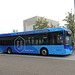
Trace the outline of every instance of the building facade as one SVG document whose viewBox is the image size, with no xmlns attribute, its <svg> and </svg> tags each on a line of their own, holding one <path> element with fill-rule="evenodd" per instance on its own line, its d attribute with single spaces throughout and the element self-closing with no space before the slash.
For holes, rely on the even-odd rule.
<svg viewBox="0 0 75 75">
<path fill-rule="evenodd" d="M 36 16 L 25 20 L 23 20 L 23 26 L 24 30 L 23 28 L 24 31 L 34 30 L 35 24 L 36 21 L 40 18 L 42 18 L 40 16 Z M 59 22 L 54 20 L 49 19 L 43 17 L 44 19 L 48 19 L 46 20 L 50 23 L 48 24 L 50 28 L 52 24 L 54 27 L 58 27 L 59 26 Z"/>
</svg>

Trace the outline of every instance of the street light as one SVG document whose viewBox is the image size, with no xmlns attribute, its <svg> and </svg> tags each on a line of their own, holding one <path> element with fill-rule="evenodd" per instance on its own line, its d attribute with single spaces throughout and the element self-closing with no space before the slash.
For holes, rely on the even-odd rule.
<svg viewBox="0 0 75 75">
<path fill-rule="evenodd" d="M 75 23 L 75 0 L 74 1 L 74 25 Z M 75 40 L 75 31 L 74 33 L 74 42 Z"/>
<path fill-rule="evenodd" d="M 75 0 L 74 1 L 74 15 L 75 13 Z"/>
<path fill-rule="evenodd" d="M 75 0 L 74 1 L 74 24 L 75 22 Z M 74 36 L 75 38 L 75 33 Z"/>
</svg>

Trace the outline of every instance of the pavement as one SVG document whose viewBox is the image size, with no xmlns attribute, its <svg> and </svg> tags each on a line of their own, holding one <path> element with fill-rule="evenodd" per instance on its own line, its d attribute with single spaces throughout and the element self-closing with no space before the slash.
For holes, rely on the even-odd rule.
<svg viewBox="0 0 75 75">
<path fill-rule="evenodd" d="M 0 75 L 75 75 L 75 51 L 74 53 L 67 56 L 50 56 L 52 55 L 48 56 L 33 55 L 18 54 L 6 54 L 0 53 Z"/>
</svg>

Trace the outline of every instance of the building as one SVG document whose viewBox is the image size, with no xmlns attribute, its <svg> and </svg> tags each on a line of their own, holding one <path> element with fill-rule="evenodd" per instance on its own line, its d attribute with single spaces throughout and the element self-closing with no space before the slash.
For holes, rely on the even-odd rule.
<svg viewBox="0 0 75 75">
<path fill-rule="evenodd" d="M 23 21 L 23 25 L 24 31 L 26 31 L 33 30 L 35 26 L 35 22 L 40 18 L 42 18 L 40 16 L 37 16 L 30 18 Z M 44 19 L 48 19 L 46 20 L 50 23 L 48 24 L 50 28 L 52 24 L 54 27 L 58 27 L 59 26 L 59 22 L 54 20 L 49 19 L 43 17 Z"/>
</svg>

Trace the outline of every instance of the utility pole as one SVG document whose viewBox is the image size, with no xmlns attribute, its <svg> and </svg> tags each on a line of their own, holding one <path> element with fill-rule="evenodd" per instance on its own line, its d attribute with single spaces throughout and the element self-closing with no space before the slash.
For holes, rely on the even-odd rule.
<svg viewBox="0 0 75 75">
<path fill-rule="evenodd" d="M 74 1 L 74 25 L 75 23 L 75 0 Z M 74 33 L 74 48 L 75 46 L 75 31 Z"/>
<path fill-rule="evenodd" d="M 74 1 L 74 16 L 75 14 L 75 0 Z M 75 15 L 74 17 L 74 23 L 75 21 Z"/>
<path fill-rule="evenodd" d="M 75 22 L 75 0 L 74 1 L 74 24 Z M 75 32 L 74 34 L 74 39 L 75 37 Z"/>
<path fill-rule="evenodd" d="M 74 16 L 75 14 L 75 0 L 74 1 Z"/>
</svg>

